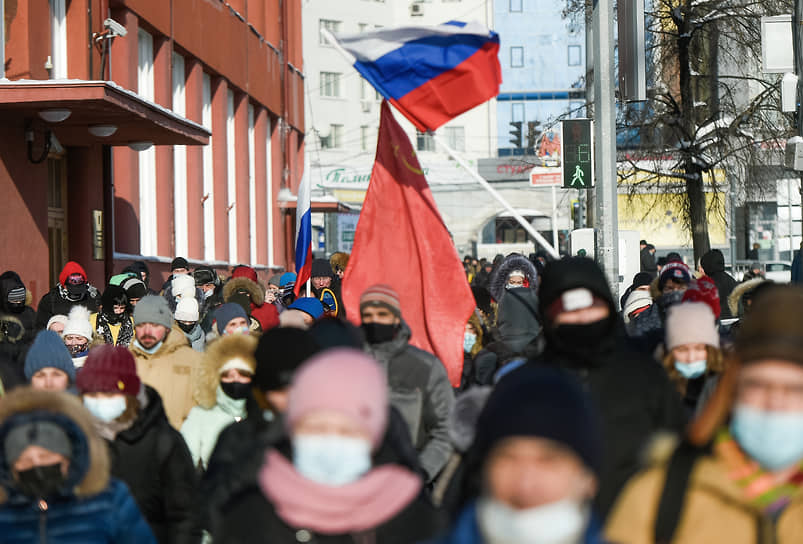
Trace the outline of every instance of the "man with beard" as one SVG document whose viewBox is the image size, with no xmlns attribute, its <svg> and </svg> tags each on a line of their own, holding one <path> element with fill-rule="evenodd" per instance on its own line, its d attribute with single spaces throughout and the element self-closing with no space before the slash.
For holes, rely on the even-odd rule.
<svg viewBox="0 0 803 544">
<path fill-rule="evenodd" d="M 103 293 L 101 300 L 101 310 L 91 316 L 90 320 L 94 329 L 103 339 L 106 344 L 125 347 L 129 346 L 133 338 L 133 322 L 131 316 L 131 311 L 125 291 L 121 286 L 109 285 Z"/>
<path fill-rule="evenodd" d="M 37 308 L 36 329 L 44 329 L 52 316 L 57 314 L 68 315 L 70 310 L 73 306 L 80 305 L 85 307 L 91 312 L 97 311 L 100 296 L 97 289 L 88 283 L 86 273 L 82 266 L 74 261 L 69 261 L 59 275 L 59 283 L 43 296 Z"/>
<path fill-rule="evenodd" d="M 646 440 L 657 430 L 682 431 L 686 417 L 680 399 L 661 367 L 645 356 L 629 350 L 626 344 L 621 320 L 616 311 L 612 295 L 603 272 L 593 260 L 575 257 L 549 263 L 545 269 L 540 287 L 539 308 L 544 320 L 545 351 L 530 364 L 559 367 L 577 376 L 599 409 L 605 441 L 599 491 L 596 503 L 599 512 L 604 518 L 624 483 L 639 469 L 639 455 Z M 516 379 L 517 371 L 513 371 L 501 380 Z"/>
</svg>

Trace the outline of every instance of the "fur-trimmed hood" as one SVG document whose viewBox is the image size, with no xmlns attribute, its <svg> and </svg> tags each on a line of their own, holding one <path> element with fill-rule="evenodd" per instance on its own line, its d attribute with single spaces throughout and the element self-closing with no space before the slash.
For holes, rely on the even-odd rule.
<svg viewBox="0 0 803 544">
<path fill-rule="evenodd" d="M 241 289 L 247 291 L 250 297 L 251 303 L 256 306 L 262 306 L 264 302 L 265 292 L 261 285 L 245 277 L 237 277 L 229 280 L 223 287 L 223 293 L 224 301 L 229 302 L 232 295 Z"/>
<path fill-rule="evenodd" d="M 202 360 L 199 375 L 194 387 L 193 399 L 201 408 L 210 409 L 216 405 L 216 392 L 220 382 L 220 369 L 229 361 L 236 358 L 242 359 L 254 372 L 256 367 L 256 361 L 254 355 L 258 341 L 255 335 L 234 334 L 219 338 L 208 344 Z"/>
<path fill-rule="evenodd" d="M 8 432 L 17 425 L 37 421 L 47 421 L 55 423 L 65 430 L 72 443 L 73 452 L 66 484 L 76 497 L 86 497 L 99 493 L 109 486 L 110 466 L 107 447 L 102 438 L 95 433 L 92 415 L 83 407 L 78 397 L 67 393 L 60 393 L 37 390 L 29 387 L 19 387 L 10 392 L 0 403 L 0 444 L 4 444 Z M 0 503 L 4 503 L 17 494 L 8 459 L 5 458 L 5 447 L 0 450 Z"/>
<path fill-rule="evenodd" d="M 519 270 L 523 271 L 529 283 L 529 287 L 533 289 L 537 288 L 538 273 L 533 263 L 523 256 L 514 254 L 507 257 L 499 267 L 494 272 L 489 283 L 489 290 L 493 298 L 496 302 L 500 301 L 505 292 L 505 287 L 509 274 L 515 270 Z"/>
<path fill-rule="evenodd" d="M 733 316 L 738 317 L 743 296 L 757 287 L 761 284 L 767 282 L 768 280 L 764 278 L 756 278 L 736 285 L 736 286 L 728 297 L 728 306 Z"/>
</svg>

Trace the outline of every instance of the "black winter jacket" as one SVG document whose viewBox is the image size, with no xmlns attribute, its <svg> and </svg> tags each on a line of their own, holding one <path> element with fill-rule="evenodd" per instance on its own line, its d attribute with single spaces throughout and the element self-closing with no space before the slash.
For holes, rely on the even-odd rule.
<svg viewBox="0 0 803 544">
<path fill-rule="evenodd" d="M 5 390 L 27 383 L 23 370 L 25 357 L 30 346 L 35 336 L 36 328 L 36 313 L 29 305 L 31 301 L 30 291 L 26 291 L 26 297 L 25 304 L 20 307 L 14 307 L 8 303 L 8 295 L 11 290 L 25 286 L 18 274 L 12 271 L 6 271 L 0 277 L 0 377 Z"/>
<path fill-rule="evenodd" d="M 59 290 L 59 286 L 55 286 L 47 293 L 42 297 L 37 308 L 36 326 L 37 330 L 44 329 L 52 316 L 60 314 L 64 315 L 68 315 L 71 308 L 77 305 L 85 306 L 91 312 L 97 312 L 100 300 L 100 295 L 95 287 L 90 286 L 86 296 L 83 300 L 77 301 L 71 301 L 63 297 Z"/>
<path fill-rule="evenodd" d="M 733 316 L 728 305 L 728 298 L 736 286 L 738 282 L 725 271 L 724 256 L 720 250 L 714 249 L 705 254 L 701 259 L 700 263 L 706 275 L 713 279 L 719 293 L 721 312 L 720 319 L 727 319 L 739 316 Z"/>
<path fill-rule="evenodd" d="M 168 422 L 160 396 L 153 388 L 145 385 L 147 401 L 132 427 L 119 433 L 109 445 L 111 457 L 111 474 L 126 483 L 160 544 L 187 544 L 200 542 L 200 531 L 195 528 L 195 513 L 197 502 L 197 479 L 190 453 L 181 435 Z"/>
</svg>

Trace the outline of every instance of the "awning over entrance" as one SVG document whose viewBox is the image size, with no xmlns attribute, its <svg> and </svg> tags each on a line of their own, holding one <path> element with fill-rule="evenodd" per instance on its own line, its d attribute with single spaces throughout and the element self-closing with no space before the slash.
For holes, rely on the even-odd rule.
<svg viewBox="0 0 803 544">
<path fill-rule="evenodd" d="M 334 197 L 327 195 L 318 196 L 312 195 L 310 201 L 311 212 L 316 213 L 353 213 L 358 211 L 358 209 L 340 201 Z M 281 209 L 294 210 L 297 208 L 297 196 L 284 193 L 280 193 L 278 202 Z"/>
<path fill-rule="evenodd" d="M 111 82 L 74 80 L 0 80 L 0 118 L 7 119 L 16 118 L 33 120 L 40 126 L 45 125 L 55 134 L 61 144 L 67 146 L 85 146 L 93 144 L 120 146 L 143 142 L 149 142 L 155 145 L 208 145 L 210 133 L 206 128 L 145 99 L 138 95 Z M 61 121 L 47 121 L 48 112 L 53 113 L 57 119 L 68 111 L 69 115 Z M 58 115 L 53 110 L 64 110 Z"/>
</svg>

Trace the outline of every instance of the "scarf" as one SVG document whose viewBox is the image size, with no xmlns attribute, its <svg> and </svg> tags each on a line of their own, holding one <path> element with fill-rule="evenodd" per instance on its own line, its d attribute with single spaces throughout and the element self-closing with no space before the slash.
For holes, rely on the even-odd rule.
<svg viewBox="0 0 803 544">
<path fill-rule="evenodd" d="M 303 528 L 329 535 L 361 532 L 372 530 L 393 518 L 416 498 L 422 487 L 422 480 L 409 470 L 398 465 L 384 465 L 373 469 L 354 483 L 336 487 L 319 484 L 301 476 L 287 459 L 274 449 L 266 452 L 266 461 L 258 475 L 258 484 L 264 495 L 274 506 L 279 517 L 293 528 Z"/>
<path fill-rule="evenodd" d="M 105 343 L 118 346 L 128 347 L 132 340 L 134 333 L 132 322 L 127 312 L 120 321 L 120 327 L 116 343 L 114 340 L 111 330 L 110 324 L 106 316 L 103 312 L 97 312 L 96 327 L 97 332 L 103 336 Z"/>
<path fill-rule="evenodd" d="M 770 517 L 778 516 L 803 487 L 803 462 L 799 465 L 797 471 L 787 478 L 780 481 L 776 475 L 762 469 L 759 464 L 747 457 L 730 433 L 728 429 L 721 429 L 715 440 L 714 451 L 719 458 L 723 459 L 727 468 L 728 477 L 736 483 L 743 491 L 750 504 L 756 507 Z"/>
</svg>

